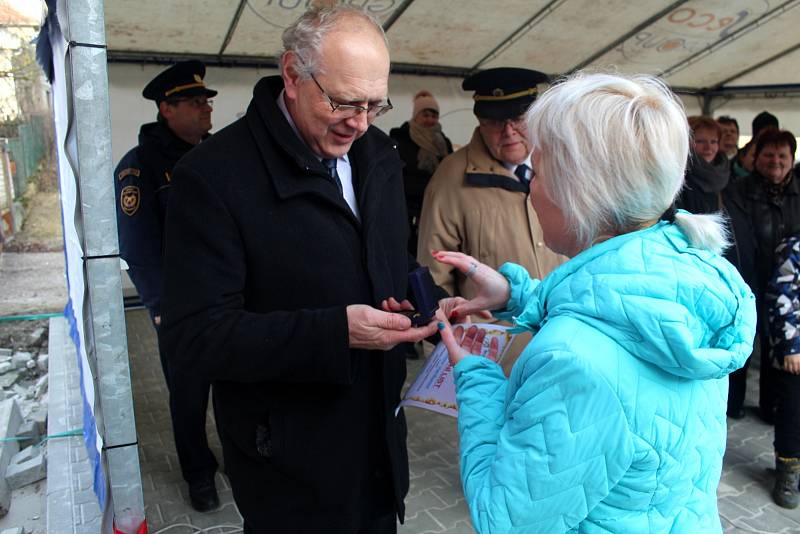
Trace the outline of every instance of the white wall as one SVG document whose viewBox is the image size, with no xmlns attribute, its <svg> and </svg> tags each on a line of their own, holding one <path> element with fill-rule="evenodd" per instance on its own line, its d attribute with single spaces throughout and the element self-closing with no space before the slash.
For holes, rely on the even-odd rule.
<svg viewBox="0 0 800 534">
<path fill-rule="evenodd" d="M 461 90 L 461 79 L 427 76 L 391 75 L 388 91 L 395 109 L 376 120 L 375 124 L 386 132 L 410 118 L 412 107 L 412 97 L 419 90 L 424 88 L 432 92 L 439 101 L 443 130 L 455 145 L 462 145 L 468 142 L 477 123 L 472 113 L 472 96 Z M 112 127 L 112 147 L 115 164 L 136 142 L 140 125 L 155 120 L 156 110 L 154 103 L 141 97 L 141 90 L 164 66 L 121 64 L 110 64 L 108 68 Z M 214 99 L 215 105 L 212 120 L 215 132 L 238 118 L 246 109 L 252 96 L 252 88 L 261 77 L 276 74 L 275 70 L 265 69 L 229 68 L 210 67 L 205 78 L 208 86 L 220 92 Z M 789 98 L 751 98 L 726 100 L 718 99 L 713 102 L 713 116 L 728 115 L 738 119 L 742 136 L 749 136 L 753 117 L 765 109 L 779 117 L 782 127 L 800 136 L 800 100 Z M 682 97 L 688 115 L 700 114 L 701 102 L 696 97 Z"/>
<path fill-rule="evenodd" d="M 115 164 L 131 148 L 137 144 L 139 127 L 144 123 L 156 121 L 157 108 L 154 102 L 143 98 L 141 92 L 145 85 L 166 67 L 158 65 L 110 64 L 108 66 L 112 137 L 112 150 Z M 218 130 L 236 119 L 239 114 L 244 112 L 251 98 L 253 86 L 260 77 L 274 73 L 275 71 L 247 69 L 208 68 L 205 80 L 208 86 L 220 92 L 214 99 L 214 111 L 212 115 L 213 131 Z"/>
<path fill-rule="evenodd" d="M 472 113 L 472 97 L 460 89 L 461 79 L 424 76 L 394 75 L 390 77 L 389 94 L 395 109 L 377 119 L 375 125 L 387 132 L 410 118 L 412 107 L 412 97 L 419 90 L 425 87 L 435 95 L 439 103 L 444 132 L 454 144 L 462 145 L 468 142 L 477 123 Z M 157 110 L 154 102 L 143 99 L 141 92 L 145 85 L 157 74 L 166 67 L 157 65 L 108 64 L 112 136 L 112 149 L 115 164 L 131 148 L 136 144 L 140 125 L 155 120 Z M 214 111 L 212 115 L 213 131 L 217 131 L 239 117 L 246 109 L 252 97 L 252 88 L 261 77 L 276 74 L 275 70 L 265 69 L 227 68 L 209 67 L 205 79 L 208 87 L 218 90 L 219 94 L 214 99 Z"/>
</svg>

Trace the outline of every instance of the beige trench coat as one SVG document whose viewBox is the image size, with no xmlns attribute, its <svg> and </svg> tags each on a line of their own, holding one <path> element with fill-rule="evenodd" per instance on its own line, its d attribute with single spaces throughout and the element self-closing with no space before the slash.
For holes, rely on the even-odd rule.
<svg viewBox="0 0 800 534">
<path fill-rule="evenodd" d="M 470 299 L 475 292 L 471 282 L 458 271 L 433 260 L 430 250 L 447 250 L 463 252 L 496 269 L 506 262 L 517 263 L 526 268 L 532 277 L 541 279 L 568 258 L 553 252 L 545 246 L 539 219 L 529 200 L 527 189 L 514 174 L 491 156 L 476 128 L 469 144 L 444 159 L 433 176 L 425 192 L 420 224 L 418 259 L 420 264 L 428 266 L 436 283 L 453 295 Z M 528 335 L 520 335 L 504 359 L 503 366 L 507 374 L 516 358 L 530 339 Z"/>
</svg>

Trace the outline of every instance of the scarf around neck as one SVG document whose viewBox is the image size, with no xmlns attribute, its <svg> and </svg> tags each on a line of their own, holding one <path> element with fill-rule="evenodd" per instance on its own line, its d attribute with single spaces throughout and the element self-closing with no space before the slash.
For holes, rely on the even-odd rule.
<svg viewBox="0 0 800 534">
<path fill-rule="evenodd" d="M 413 121 L 409 121 L 410 129 L 410 136 L 413 142 L 420 147 L 417 158 L 417 164 L 418 168 L 432 174 L 436 169 L 441 160 L 448 155 L 447 144 L 441 129 L 441 125 L 437 124 L 429 128 L 425 128 Z"/>
<path fill-rule="evenodd" d="M 687 177 L 705 193 L 717 193 L 726 187 L 730 178 L 730 162 L 722 152 L 718 152 L 713 161 L 709 163 L 704 160 L 691 150 L 687 172 Z"/>
<path fill-rule="evenodd" d="M 786 188 L 793 178 L 795 172 L 790 171 L 782 181 L 778 183 L 773 182 L 759 173 L 756 173 L 760 179 L 763 188 L 769 198 L 774 202 L 780 202 Z"/>
</svg>

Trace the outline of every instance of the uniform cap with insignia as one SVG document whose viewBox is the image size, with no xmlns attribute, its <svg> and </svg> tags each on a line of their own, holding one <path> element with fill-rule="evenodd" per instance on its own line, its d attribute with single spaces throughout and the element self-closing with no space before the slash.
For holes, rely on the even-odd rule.
<svg viewBox="0 0 800 534">
<path fill-rule="evenodd" d="M 205 75 L 206 68 L 202 62 L 194 60 L 180 62 L 159 73 L 154 79 L 149 82 L 142 92 L 143 97 L 150 100 L 154 100 L 157 104 L 169 98 L 180 97 L 188 97 L 201 95 L 212 97 L 216 95 L 217 91 L 207 88 L 203 80 Z"/>
<path fill-rule="evenodd" d="M 538 95 L 540 85 L 549 83 L 549 77 L 544 73 L 529 69 L 502 67 L 483 70 L 464 79 L 461 89 L 474 91 L 473 99 L 475 103 L 473 109 L 474 114 L 480 118 L 503 120 L 509 119 L 523 115 Z"/>
</svg>

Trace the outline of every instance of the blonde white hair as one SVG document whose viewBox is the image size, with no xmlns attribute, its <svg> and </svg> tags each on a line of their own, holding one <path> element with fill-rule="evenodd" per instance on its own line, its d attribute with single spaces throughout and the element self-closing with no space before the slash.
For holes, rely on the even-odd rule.
<svg viewBox="0 0 800 534">
<path fill-rule="evenodd" d="M 690 131 L 682 104 L 662 81 L 652 76 L 627 76 L 597 73 L 578 73 L 556 84 L 537 99 L 526 114 L 532 146 L 542 154 L 536 172 L 548 178 L 541 183 L 548 195 L 561 210 L 581 249 L 588 248 L 598 236 L 610 233 L 614 235 L 638 229 L 644 224 L 656 220 L 669 209 L 683 185 L 689 147 Z M 722 218 L 717 215 L 688 215 L 681 212 L 675 219 L 693 246 L 719 252 L 727 246 L 728 238 Z"/>
</svg>

